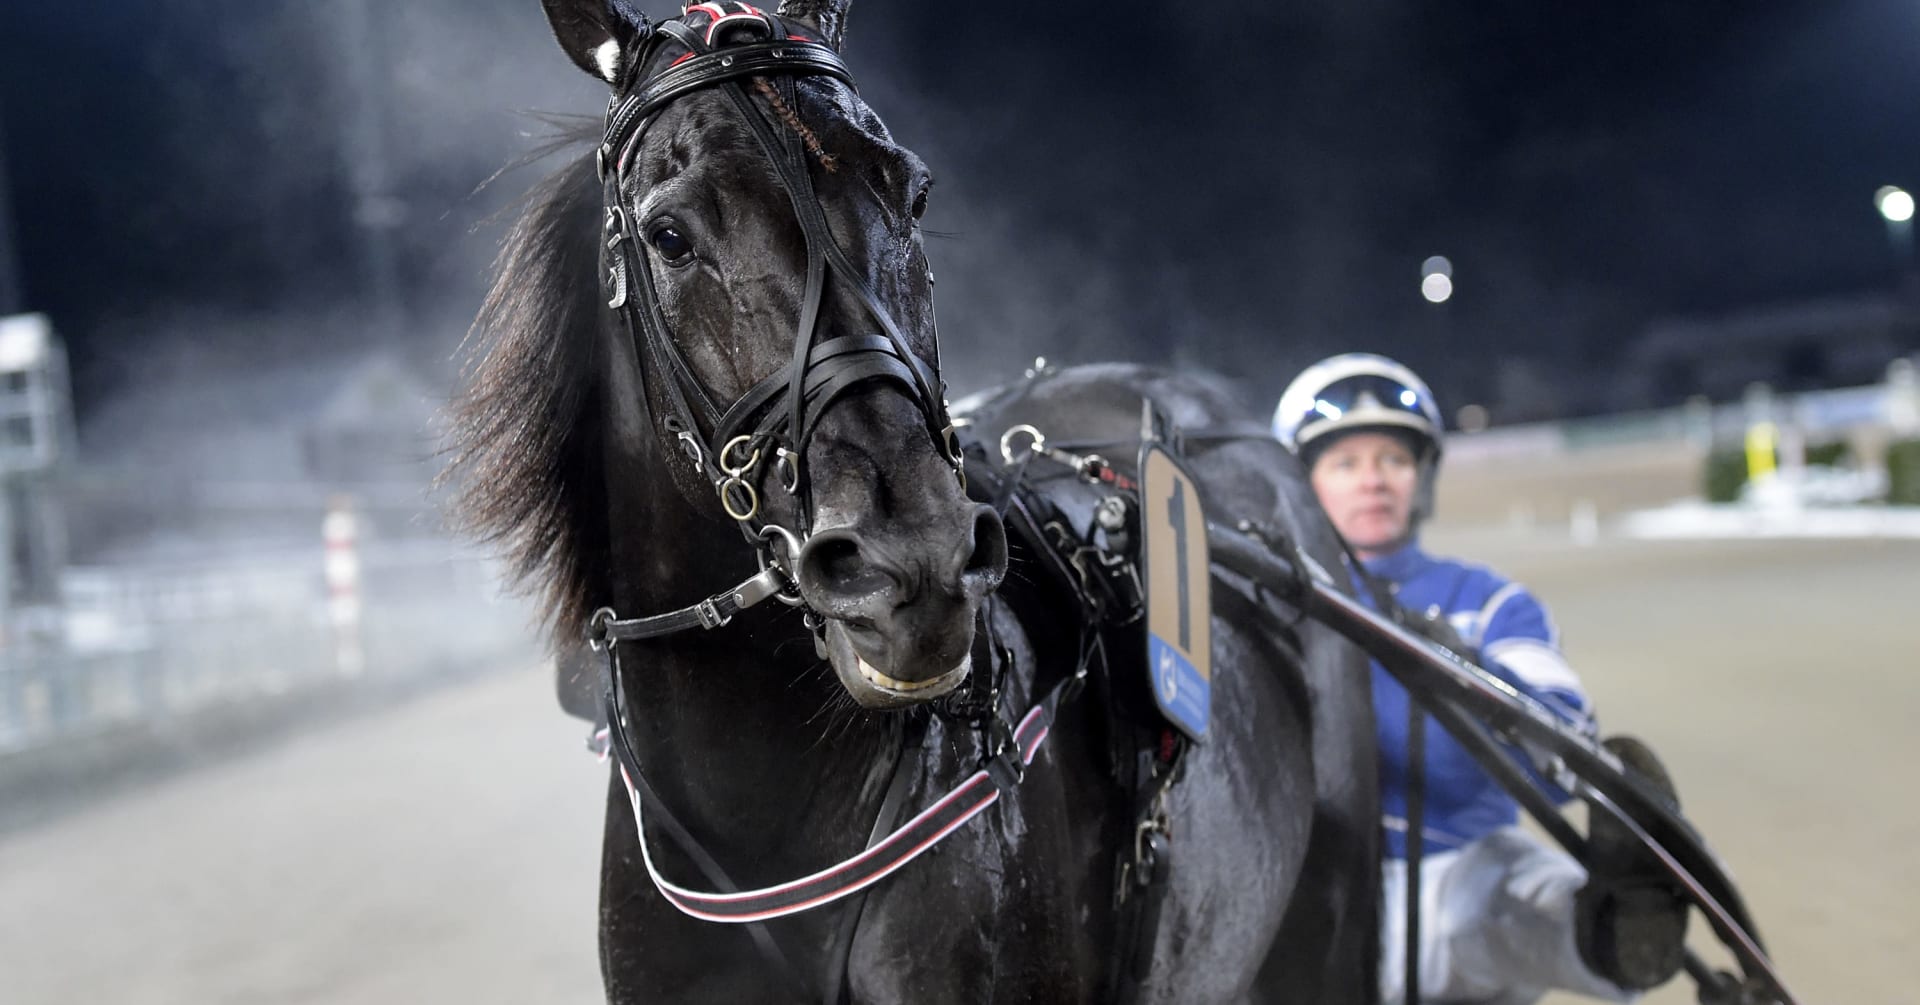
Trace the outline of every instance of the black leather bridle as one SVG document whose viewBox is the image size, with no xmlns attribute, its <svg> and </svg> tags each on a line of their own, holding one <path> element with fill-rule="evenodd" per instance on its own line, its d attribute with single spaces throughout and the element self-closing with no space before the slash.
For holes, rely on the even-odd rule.
<svg viewBox="0 0 1920 1005">
<path fill-rule="evenodd" d="M 749 95 L 743 81 L 763 77 L 792 109 L 797 77 L 825 75 L 854 88 L 851 74 L 831 47 L 796 34 L 784 19 L 742 3 L 708 3 L 689 8 L 680 19 L 641 25 L 625 79 L 610 103 L 596 161 L 604 195 L 608 303 L 632 337 L 642 374 L 640 403 L 646 426 L 655 414 L 644 372 L 653 368 L 667 399 L 662 425 L 754 547 L 761 571 L 734 588 L 666 613 L 625 620 L 603 607 L 590 617 L 588 643 L 602 657 L 602 713 L 607 722 L 607 746 L 629 791 L 644 856 L 646 838 L 638 813 L 642 803 L 729 903 L 745 895 L 653 794 L 630 743 L 618 644 L 726 625 L 737 612 L 771 598 L 804 607 L 793 576 L 812 521 L 804 448 L 825 411 L 849 391 L 878 381 L 902 387 L 923 416 L 927 431 L 964 483 L 963 454 L 947 411 L 935 337 L 932 361 L 921 360 L 832 235 L 811 178 L 802 137 L 773 123 Z M 644 249 L 624 193 L 630 156 L 664 107 L 687 94 L 710 89 L 725 95 L 740 113 L 782 181 L 806 241 L 806 283 L 791 363 L 762 379 L 722 411 L 688 365 L 666 324 Z M 878 326 L 878 332 L 817 338 L 830 272 Z M 870 840 L 867 869 L 894 868 L 884 858 L 886 834 L 899 811 L 915 759 L 903 745 Z M 797 527 L 787 529 L 762 518 L 757 487 L 770 457 L 778 483 L 795 498 Z M 860 914 L 857 906 L 838 927 L 829 957 L 837 961 L 828 1000 L 837 1001 L 844 990 L 845 955 Z M 748 929 L 763 958 L 797 987 L 797 972 L 762 924 L 749 923 Z M 1030 761 L 1050 719 L 1050 707 L 1022 743 L 1009 745 L 1008 757 Z M 687 51 L 659 73 L 643 75 L 663 46 L 677 43 Z M 864 887 L 865 882 L 832 890 L 830 900 Z M 818 632 L 821 622 L 809 611 L 808 624 Z"/>
<path fill-rule="evenodd" d="M 898 326 L 833 237 L 809 173 L 806 147 L 799 136 L 774 122 L 747 93 L 746 78 L 767 78 L 792 108 L 796 77 L 824 75 L 854 87 L 850 72 L 831 47 L 795 33 L 784 18 L 738 2 L 694 6 L 681 18 L 646 26 L 629 65 L 629 78 L 610 103 L 597 162 L 604 193 L 609 302 L 635 340 L 641 368 L 653 367 L 668 399 L 662 424 L 766 561 L 771 539 L 784 539 L 792 562 L 812 520 L 803 450 L 823 414 L 843 395 L 873 381 L 897 383 L 917 405 L 931 438 L 962 478 L 963 461 L 944 399 L 936 336 L 933 360 L 924 361 L 912 351 Z M 644 249 L 623 192 L 632 152 L 663 109 L 683 96 L 702 90 L 717 90 L 734 104 L 779 175 L 806 240 L 807 264 L 805 293 L 796 329 L 792 362 L 757 383 L 722 411 L 695 375 L 668 330 Z M 818 330 L 830 273 L 861 304 L 878 331 L 819 339 Z M 757 485 L 769 460 L 782 487 L 796 498 L 799 527 L 775 528 L 762 519 Z M 656 74 L 642 76 L 662 47 L 676 43 L 688 51 Z M 640 404 L 650 418 L 654 409 L 643 380 Z"/>
</svg>

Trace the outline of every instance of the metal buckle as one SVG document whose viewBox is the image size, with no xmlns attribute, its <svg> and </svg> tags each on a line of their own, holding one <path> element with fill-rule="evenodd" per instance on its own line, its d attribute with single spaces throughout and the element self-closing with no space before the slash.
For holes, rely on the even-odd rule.
<svg viewBox="0 0 1920 1005">
<path fill-rule="evenodd" d="M 784 546 L 786 554 L 782 557 L 790 568 L 797 560 L 804 543 L 795 534 L 779 524 L 768 523 L 759 529 L 756 536 L 765 544 L 769 544 L 776 539 Z M 763 570 L 769 567 L 763 548 L 761 562 Z"/>
<path fill-rule="evenodd" d="M 1110 469 L 1108 462 L 1100 455 L 1096 453 L 1089 453 L 1079 458 L 1076 467 L 1077 474 L 1088 482 L 1097 484 L 1102 478 L 1102 472 Z"/>
<path fill-rule="evenodd" d="M 948 423 L 940 432 L 948 459 L 957 476 L 961 489 L 965 491 L 967 483 L 964 452 L 958 440 L 955 423 L 950 418 Z M 943 407 L 947 404 L 943 401 Z"/>
<path fill-rule="evenodd" d="M 675 435 L 682 445 L 683 451 L 689 458 L 697 472 L 704 474 L 705 460 L 704 450 L 697 438 L 691 431 L 681 429 Z"/>
<path fill-rule="evenodd" d="M 1013 448 L 1016 436 L 1025 435 L 1030 438 L 1026 451 L 1019 458 L 1024 459 L 1045 450 L 1045 437 L 1036 427 L 1026 424 L 1019 424 L 1008 429 L 1000 439 L 1000 452 L 1005 464 L 1010 467 L 1018 463 Z"/>
<path fill-rule="evenodd" d="M 1167 794 L 1169 782 L 1164 782 L 1155 794 L 1147 810 L 1136 824 L 1134 844 L 1134 860 L 1136 864 L 1136 873 L 1144 882 L 1146 878 L 1145 871 L 1150 865 L 1151 836 L 1157 834 L 1164 838 L 1171 838 L 1171 822 L 1167 807 Z"/>
<path fill-rule="evenodd" d="M 628 235 L 629 227 L 623 204 L 616 204 L 606 208 L 606 218 L 603 224 L 603 233 L 607 234 L 606 248 L 612 253 L 612 263 L 609 267 L 609 283 L 614 288 L 608 304 L 609 308 L 617 310 L 625 306 L 629 293 L 629 285 L 625 256 L 620 253 L 618 246 Z"/>
<path fill-rule="evenodd" d="M 587 644 L 593 652 L 602 653 L 611 648 L 612 642 L 609 636 L 611 623 L 617 618 L 611 607 L 602 607 L 591 613 L 587 627 Z"/>
<path fill-rule="evenodd" d="M 610 274 L 607 281 L 614 287 L 613 292 L 608 302 L 608 308 L 616 310 L 623 308 L 626 304 L 628 296 L 628 285 L 624 259 L 618 259 L 615 264 L 609 267 Z"/>
<path fill-rule="evenodd" d="M 744 609 L 754 606 L 768 599 L 781 597 L 787 585 L 785 575 L 778 567 L 768 566 L 755 576 L 741 584 L 732 594 L 733 600 L 737 608 Z"/>
<path fill-rule="evenodd" d="M 694 610 L 704 629 L 710 630 L 723 626 L 731 619 L 727 616 L 722 615 L 712 598 L 708 598 L 694 605 Z"/>
<path fill-rule="evenodd" d="M 775 471 L 783 488 L 791 495 L 797 494 L 799 487 L 799 472 L 797 460 L 799 455 L 782 447 L 776 447 L 776 456 Z"/>
<path fill-rule="evenodd" d="M 957 438 L 957 426 L 950 420 L 941 430 L 943 445 L 950 460 L 956 467 L 964 464 L 964 454 Z"/>
<path fill-rule="evenodd" d="M 805 598 L 799 594 L 794 569 L 804 543 L 792 532 L 777 524 L 769 523 L 762 526 L 756 534 L 763 545 L 756 553 L 762 568 L 762 575 L 775 574 L 782 585 L 771 595 L 783 604 L 790 607 L 805 607 Z M 771 557 L 771 548 L 767 546 L 776 539 L 785 547 L 785 555 Z"/>
<path fill-rule="evenodd" d="M 760 502 L 757 492 L 751 484 L 737 475 L 733 475 L 719 482 L 718 493 L 727 514 L 738 522 L 745 523 L 751 522 L 758 514 Z M 744 492 L 744 498 L 736 501 L 736 495 Z"/>
<path fill-rule="evenodd" d="M 758 447 L 752 447 L 753 434 L 742 434 L 731 439 L 724 445 L 717 458 L 721 470 L 737 479 L 742 478 L 759 463 L 761 452 Z M 729 458 L 735 456 L 737 452 L 744 451 L 751 447 L 750 455 L 744 460 L 733 464 L 729 464 Z"/>
<path fill-rule="evenodd" d="M 999 766 L 1010 773 L 1014 785 L 1023 782 L 1026 768 L 1023 751 L 1019 743 L 1016 729 L 997 708 L 986 726 L 986 738 L 989 749 L 987 760 L 989 768 Z"/>
<path fill-rule="evenodd" d="M 1136 826 L 1133 845 L 1133 861 L 1136 865 L 1136 873 L 1144 881 L 1144 869 L 1138 868 L 1145 863 L 1148 855 L 1147 848 L 1149 834 L 1161 832 L 1163 828 L 1157 819 L 1147 818 L 1139 821 Z"/>
</svg>

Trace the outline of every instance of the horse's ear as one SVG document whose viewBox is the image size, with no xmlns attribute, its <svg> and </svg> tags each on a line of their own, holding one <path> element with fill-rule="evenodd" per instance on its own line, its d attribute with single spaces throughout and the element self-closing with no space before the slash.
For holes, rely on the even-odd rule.
<svg viewBox="0 0 1920 1005">
<path fill-rule="evenodd" d="M 823 41 L 837 51 L 841 50 L 844 42 L 846 19 L 852 0 L 784 0 L 776 11 L 781 16 L 802 20 L 814 26 L 820 33 Z"/>
<path fill-rule="evenodd" d="M 576 65 L 585 71 L 611 84 L 617 84 L 624 69 L 624 60 L 632 57 L 633 44 L 647 32 L 645 18 L 632 10 L 627 0 L 541 0 L 551 28 L 559 44 Z"/>
</svg>

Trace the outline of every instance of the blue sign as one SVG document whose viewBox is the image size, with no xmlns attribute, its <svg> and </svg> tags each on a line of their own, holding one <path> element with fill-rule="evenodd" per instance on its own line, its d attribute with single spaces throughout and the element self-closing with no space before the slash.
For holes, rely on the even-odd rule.
<svg viewBox="0 0 1920 1005">
<path fill-rule="evenodd" d="M 1148 644 L 1151 675 L 1158 703 L 1164 713 L 1186 732 L 1196 737 L 1206 733 L 1210 707 L 1210 682 L 1178 648 L 1156 634 L 1149 633 Z"/>
</svg>

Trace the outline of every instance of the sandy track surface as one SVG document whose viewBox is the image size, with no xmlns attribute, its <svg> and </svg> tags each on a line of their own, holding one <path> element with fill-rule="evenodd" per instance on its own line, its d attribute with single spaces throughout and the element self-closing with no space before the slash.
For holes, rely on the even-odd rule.
<svg viewBox="0 0 1920 1005">
<path fill-rule="evenodd" d="M 0 1000 L 17 1005 L 87 1002 L 183 1005 L 238 1003 L 531 1003 L 596 1001 L 599 987 L 594 945 L 599 816 L 605 775 L 583 748 L 584 727 L 560 716 L 545 670 L 501 675 L 421 699 L 397 710 L 311 732 L 250 759 L 207 767 L 22 832 L 0 836 Z"/>
<path fill-rule="evenodd" d="M 537 1003 L 597 1001 L 594 905 L 603 772 L 581 750 L 582 726 L 558 714 L 544 674 L 528 671 L 468 684 L 388 712 L 311 732 L 251 758 L 209 767 L 0 838 L 0 998 L 10 1003 Z M 1920 544 L 1610 543 L 1581 550 L 1552 537 L 1435 532 L 1434 549 L 1468 554 L 1530 584 L 1550 605 L 1609 729 L 1635 732 L 1657 744 L 1679 777 L 1687 811 L 1736 872 L 1786 973 L 1808 1005 L 1869 1005 L 1920 1002 L 1901 966 L 1920 938 L 1920 870 L 1910 849 L 1920 842 L 1920 814 L 1907 773 L 1920 754 L 1912 710 L 1920 706 Z M 1677 984 L 1650 997 L 1658 1005 L 1692 1001 Z"/>
<path fill-rule="evenodd" d="M 1677 777 L 1685 811 L 1732 869 L 1788 982 L 1808 1005 L 1884 1005 L 1920 1002 L 1903 963 L 1920 937 L 1920 870 L 1912 850 L 1920 839 L 1920 810 L 1906 775 L 1920 753 L 1913 712 L 1920 699 L 1920 542 L 1608 542 L 1576 549 L 1550 537 L 1436 533 L 1433 548 L 1470 556 L 1529 584 L 1554 612 L 1566 651 L 1589 685 L 1606 731 L 1634 732 L 1656 745 Z M 1647 997 L 1655 1005 L 1691 1003 L 1691 984 L 1684 979 Z M 1710 959 L 1726 959 L 1696 923 L 1694 943 Z"/>
</svg>

